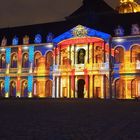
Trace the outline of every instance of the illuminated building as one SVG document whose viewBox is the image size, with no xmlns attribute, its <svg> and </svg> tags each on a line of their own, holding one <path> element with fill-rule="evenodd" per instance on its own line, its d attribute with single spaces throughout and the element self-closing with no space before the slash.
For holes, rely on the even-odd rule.
<svg viewBox="0 0 140 140">
<path fill-rule="evenodd" d="M 22 43 L 20 37 L 14 36 L 11 41 L 12 45 L 8 42 L 9 40 L 4 36 L 1 41 L 0 54 L 0 97 L 26 97 L 33 98 L 31 97 L 65 98 L 95 98 L 108 99 L 112 98 L 121 99 L 132 99 L 140 96 L 140 30 L 139 25 L 131 21 L 129 27 L 132 32 L 126 34 L 124 29 L 121 25 L 120 20 L 120 14 L 116 14 L 110 7 L 106 5 L 102 8 L 105 3 L 99 6 L 99 15 L 101 23 L 94 17 L 98 16 L 94 14 L 89 14 L 87 19 L 91 18 L 89 22 L 83 20 L 83 15 L 79 18 L 79 10 L 88 8 L 92 5 L 87 5 L 87 1 L 91 3 L 91 0 L 85 0 L 84 3 L 86 6 L 82 6 L 82 8 L 68 17 L 66 22 L 62 22 L 60 30 L 67 27 L 70 30 L 58 33 L 56 38 L 51 32 L 45 38 L 45 42 L 42 35 L 38 33 L 34 34 L 34 38 L 30 38 L 30 34 L 22 36 Z M 57 31 L 61 23 L 52 24 L 53 28 L 51 29 Z M 91 27 L 92 21 L 98 27 L 100 25 L 103 31 Z M 134 20 L 135 22 L 139 13 L 133 14 L 128 17 L 134 16 Z M 112 22 L 106 22 L 107 17 L 113 18 Z M 121 15 L 125 21 L 128 15 L 122 14 Z M 105 13 L 104 15 L 104 10 L 110 11 L 111 14 Z M 0 31 L 1 35 L 8 31 L 7 30 L 5 31 Z M 116 27 L 115 34 L 111 32 L 115 30 L 112 26 Z M 105 27 L 101 26 L 102 22 L 106 25 Z M 76 24 L 80 21 L 82 21 L 81 25 Z M 77 17 L 78 21 L 75 21 L 74 17 Z M 101 0 L 94 2 L 97 4 Z M 81 26 L 85 24 L 90 26 Z M 46 26 L 49 28 L 50 24 Z"/>
</svg>

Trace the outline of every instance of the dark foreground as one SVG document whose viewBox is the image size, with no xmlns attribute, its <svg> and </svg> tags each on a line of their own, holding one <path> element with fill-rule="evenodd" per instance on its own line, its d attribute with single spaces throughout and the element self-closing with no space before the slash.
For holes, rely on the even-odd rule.
<svg viewBox="0 0 140 140">
<path fill-rule="evenodd" d="M 0 100 L 0 140 L 97 140 L 131 140 L 135 139 L 140 140 L 140 102 L 134 101 L 122 101 L 110 100 L 106 101 L 100 100 L 87 100 L 81 99 L 75 100 L 59 99 L 61 100 L 51 99 L 33 99 L 31 100 L 27 99 L 17 100 L 11 99 L 9 100 Z"/>
</svg>

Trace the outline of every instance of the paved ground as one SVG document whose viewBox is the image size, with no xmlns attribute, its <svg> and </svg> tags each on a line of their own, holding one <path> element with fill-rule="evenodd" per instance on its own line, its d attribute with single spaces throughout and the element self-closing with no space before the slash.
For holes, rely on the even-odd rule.
<svg viewBox="0 0 140 140">
<path fill-rule="evenodd" d="M 36 99 L 30 100 L 26 99 L 22 100 L 16 100 L 12 99 L 10 100 L 0 100 L 0 140 L 97 140 L 140 140 L 140 102 L 134 101 L 119 101 L 113 100 L 115 101 L 91 100 L 87 100 L 81 99 L 75 100 L 59 99 L 61 100 L 45 99 L 40 100 Z"/>
</svg>

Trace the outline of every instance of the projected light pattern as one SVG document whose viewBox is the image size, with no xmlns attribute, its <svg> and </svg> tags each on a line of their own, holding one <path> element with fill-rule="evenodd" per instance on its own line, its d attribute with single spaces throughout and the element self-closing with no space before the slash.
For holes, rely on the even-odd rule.
<svg viewBox="0 0 140 140">
<path fill-rule="evenodd" d="M 33 97 L 44 98 L 48 97 L 59 98 L 94 98 L 107 99 L 111 98 L 124 99 L 132 99 L 140 97 L 140 36 L 138 35 L 128 36 L 112 37 L 108 34 L 85 27 L 81 25 L 79 25 L 67 32 L 53 39 L 53 34 L 48 34 L 47 38 L 47 43 L 41 43 L 43 38 L 39 34 L 35 36 L 36 44 L 30 45 L 29 42 L 29 37 L 24 38 L 24 43 L 26 44 L 20 45 L 16 44 L 16 46 L 3 46 L 0 50 L 0 75 L 2 83 L 5 83 L 0 87 L 5 87 L 1 90 L 6 93 L 0 96 L 9 97 L 27 97 L 31 98 Z"/>
</svg>

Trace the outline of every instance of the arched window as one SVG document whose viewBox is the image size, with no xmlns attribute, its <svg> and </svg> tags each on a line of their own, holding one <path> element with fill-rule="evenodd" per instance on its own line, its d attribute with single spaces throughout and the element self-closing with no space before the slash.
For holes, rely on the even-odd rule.
<svg viewBox="0 0 140 140">
<path fill-rule="evenodd" d="M 28 68 L 29 66 L 29 57 L 28 53 L 24 53 L 22 57 L 22 67 L 24 68 Z"/>
<path fill-rule="evenodd" d="M 114 51 L 115 63 L 123 63 L 124 61 L 124 49 L 121 47 L 116 47 Z"/>
<path fill-rule="evenodd" d="M 11 68 L 17 68 L 17 60 L 18 62 L 17 58 L 18 60 L 17 53 L 13 53 L 11 56 Z"/>
<path fill-rule="evenodd" d="M 34 56 L 34 67 L 38 67 L 38 61 L 42 56 L 43 55 L 39 52 L 36 52 Z"/>
<path fill-rule="evenodd" d="M 86 51 L 84 49 L 80 49 L 78 52 L 78 64 L 84 64 L 85 62 L 85 57 Z"/>
<path fill-rule="evenodd" d="M 5 54 L 1 54 L 0 57 L 0 68 L 6 68 L 6 59 Z"/>
<path fill-rule="evenodd" d="M 104 57 L 103 53 L 103 49 L 102 46 L 96 46 L 95 49 L 95 59 L 96 63 L 103 63 L 104 58 L 102 57 Z"/>
<path fill-rule="evenodd" d="M 49 51 L 46 55 L 46 66 L 52 66 L 53 64 L 53 55 L 51 51 Z"/>
<path fill-rule="evenodd" d="M 138 45 L 134 45 L 131 49 L 131 62 L 135 62 L 139 61 L 140 63 L 140 46 Z"/>
</svg>

